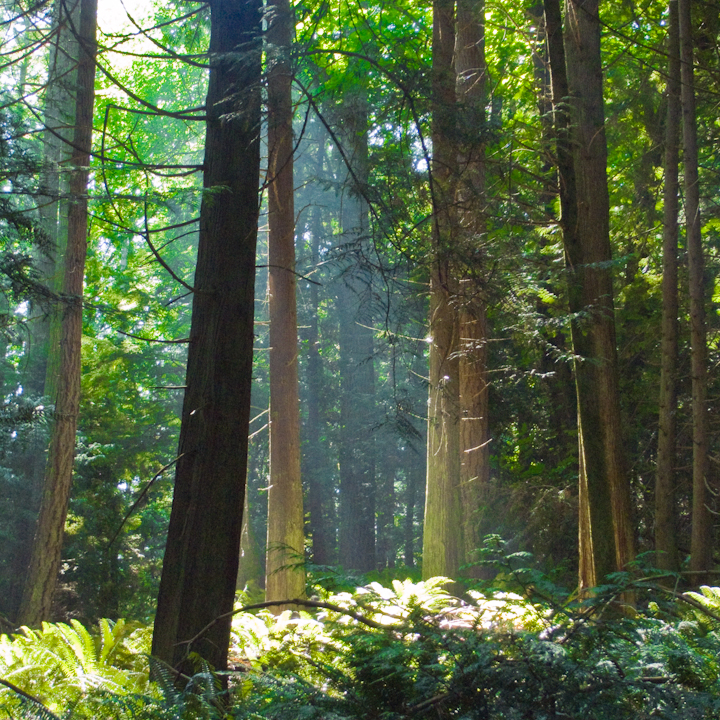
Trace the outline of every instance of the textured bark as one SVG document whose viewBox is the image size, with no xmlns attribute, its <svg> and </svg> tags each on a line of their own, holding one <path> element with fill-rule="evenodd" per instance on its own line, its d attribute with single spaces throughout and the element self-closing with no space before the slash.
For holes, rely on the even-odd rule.
<svg viewBox="0 0 720 720">
<path fill-rule="evenodd" d="M 303 597 L 305 592 L 303 491 L 301 478 L 300 429 L 298 389 L 297 311 L 296 306 L 294 186 L 293 182 L 292 71 L 289 60 L 294 24 L 289 0 L 276 0 L 267 8 L 268 78 L 268 171 L 269 265 L 268 280 L 270 352 L 270 486 L 268 494 L 268 513 L 266 567 L 266 600 L 278 600 Z M 275 610 L 279 612 L 285 608 L 278 606 Z"/>
<path fill-rule="evenodd" d="M 226 668 L 231 618 L 219 618 L 232 610 L 238 565 L 246 474 L 252 364 L 255 262 L 257 232 L 260 147 L 260 3 L 255 0 L 211 0 L 210 79 L 207 100 L 207 123 L 204 174 L 205 195 L 200 212 L 200 230 L 186 382 L 174 494 L 155 622 L 152 653 L 160 659 L 190 672 L 193 667 L 185 661 L 188 651 L 200 653 L 216 669 Z"/>
<path fill-rule="evenodd" d="M 68 234 L 64 260 L 62 308 L 58 379 L 55 400 L 55 410 L 40 510 L 27 579 L 19 613 L 19 623 L 36 626 L 49 618 L 60 565 L 65 523 L 72 480 L 80 392 L 83 283 L 88 231 L 87 194 L 92 136 L 96 44 L 97 0 L 82 0 L 79 23 L 76 27 L 81 46 L 76 85 L 75 125 L 73 137 L 72 169 L 69 187 Z"/>
<path fill-rule="evenodd" d="M 487 530 L 483 516 L 490 495 L 489 430 L 489 391 L 487 361 L 488 322 L 484 288 L 485 279 L 482 257 L 486 233 L 485 210 L 485 155 L 482 134 L 485 128 L 486 84 L 486 67 L 484 41 L 484 2 L 473 0 L 457 0 L 455 64 L 459 105 L 466 121 L 462 124 L 457 201 L 459 217 L 458 238 L 462 261 L 468 266 L 460 282 L 458 303 L 459 317 L 460 488 L 463 518 L 463 547 L 462 562 L 471 564 Z M 475 565 L 468 570 L 469 576 L 480 577 L 483 569 Z M 463 128 L 469 137 L 463 136 Z"/>
<path fill-rule="evenodd" d="M 609 206 L 606 170 L 607 156 L 604 121 L 598 1 L 568 4 L 564 39 L 559 2 L 545 0 L 544 5 L 552 81 L 563 234 L 568 276 L 578 410 L 579 442 L 579 523 L 580 587 L 587 588 L 602 582 L 608 573 L 624 567 L 634 556 L 634 538 L 631 520 L 630 499 L 622 446 L 612 281 L 610 269 Z"/>
<path fill-rule="evenodd" d="M 657 470 L 655 492 L 655 538 L 656 564 L 658 568 L 677 572 L 679 568 L 676 529 L 676 511 L 675 489 L 678 337 L 678 273 L 679 135 L 681 115 L 680 84 L 679 31 L 677 0 L 670 0 L 669 7 L 668 46 L 667 114 L 665 148 L 665 162 L 663 236 L 663 278 L 662 343 Z"/>
<path fill-rule="evenodd" d="M 68 222 L 69 171 L 72 164 L 72 141 L 74 132 L 79 43 L 74 34 L 79 29 L 81 0 L 59 1 L 53 7 L 53 39 L 49 55 L 48 85 L 44 104 L 44 123 L 47 129 L 43 133 L 43 170 L 40 187 L 39 218 L 46 245 L 38 260 L 38 267 L 48 288 L 60 294 L 63 290 L 63 259 L 67 242 Z M 31 396 L 45 395 L 53 399 L 56 395 L 60 364 L 59 351 L 63 306 L 53 306 L 48 314 L 42 307 L 33 322 L 28 366 L 23 385 L 26 393 Z"/>
<path fill-rule="evenodd" d="M 459 478 L 460 474 L 460 457 L 459 362 L 458 357 L 459 331 L 457 314 L 453 305 L 458 291 L 449 265 L 456 237 L 456 223 L 454 205 L 456 184 L 457 150 L 455 142 L 455 73 L 453 61 L 455 41 L 455 9 L 453 0 L 436 0 L 433 4 L 432 85 L 432 135 L 433 155 L 431 164 L 433 213 L 430 294 L 429 394 L 428 409 L 427 474 L 423 544 L 423 579 L 440 575 L 454 578 L 458 575 L 463 549 Z"/>
<path fill-rule="evenodd" d="M 38 224 L 43 242 L 36 254 L 35 265 L 45 285 L 55 293 L 62 294 L 63 260 L 67 238 L 68 184 L 74 127 L 78 54 L 79 45 L 71 29 L 79 27 L 80 0 L 65 3 L 59 0 L 53 7 L 52 40 L 49 48 L 47 85 L 44 101 L 43 168 L 39 179 Z M 31 434 L 22 450 L 16 450 L 10 459 L 13 471 L 23 479 L 19 502 L 26 512 L 14 514 L 12 533 L 17 540 L 10 575 L 13 579 L 6 601 L 9 616 L 14 617 L 19 609 L 31 556 L 42 492 L 46 463 L 47 435 L 38 427 Z M 60 356 L 60 333 L 63 305 L 31 300 L 30 305 L 26 353 L 21 383 L 24 397 L 36 401 L 43 396 L 51 398 L 47 403 L 55 402 Z M 18 95 L 22 96 L 22 87 L 18 87 Z"/>
<path fill-rule="evenodd" d="M 372 275 L 365 262 L 371 246 L 368 223 L 368 207 L 363 195 L 368 179 L 367 114 L 367 99 L 362 95 L 345 98 L 339 118 L 345 153 L 350 166 L 345 180 L 341 216 L 343 249 L 346 260 L 338 285 L 339 342 L 341 382 L 341 422 L 343 429 L 340 444 L 339 532 L 338 537 L 339 562 L 344 568 L 365 571 L 375 569 L 375 387 L 372 303 Z"/>
<path fill-rule="evenodd" d="M 707 356 L 706 335 L 704 259 L 702 245 L 699 191 L 697 129 L 694 83 L 692 25 L 690 0 L 678 0 L 681 71 L 681 89 L 686 235 L 689 281 L 692 358 L 691 362 L 693 425 L 693 488 L 691 554 L 690 569 L 698 574 L 694 576 L 695 585 L 708 581 L 701 571 L 712 570 L 713 519 L 708 506 L 710 500 L 708 470 Z"/>
</svg>

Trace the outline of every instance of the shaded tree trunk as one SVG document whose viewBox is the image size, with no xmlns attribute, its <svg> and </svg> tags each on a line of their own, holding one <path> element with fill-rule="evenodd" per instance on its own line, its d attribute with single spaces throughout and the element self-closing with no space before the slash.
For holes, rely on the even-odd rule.
<svg viewBox="0 0 720 720">
<path fill-rule="evenodd" d="M 36 626 L 49 618 L 60 566 L 65 524 L 72 479 L 80 395 L 83 279 L 87 247 L 88 221 L 88 188 L 93 116 L 96 44 L 97 0 L 82 0 L 78 25 L 76 29 L 81 48 L 77 74 L 75 116 L 71 174 L 69 186 L 68 231 L 64 262 L 59 363 L 55 400 L 55 410 L 40 510 L 27 579 L 19 612 L 19 623 Z"/>
<path fill-rule="evenodd" d="M 702 245 L 699 194 L 697 127 L 693 64 L 694 60 L 690 0 L 678 0 L 681 71 L 681 89 L 686 233 L 688 259 L 692 357 L 691 362 L 693 425 L 693 487 L 691 553 L 690 569 L 697 573 L 692 580 L 698 585 L 707 581 L 702 572 L 712 569 L 713 519 L 709 508 L 708 469 L 707 360 L 705 305 L 704 259 Z"/>
<path fill-rule="evenodd" d="M 432 75 L 432 140 L 431 185 L 433 212 L 430 293 L 429 399 L 428 406 L 427 473 L 423 544 L 423 579 L 440 575 L 453 578 L 458 575 L 463 549 L 459 479 L 460 473 L 460 455 L 459 362 L 458 357 L 459 335 L 458 319 L 453 304 L 458 291 L 452 273 L 450 260 L 456 238 L 456 225 L 454 205 L 456 180 L 457 148 L 453 141 L 456 132 L 454 51 L 455 43 L 455 0 L 434 0 L 433 7 Z"/>
<path fill-rule="evenodd" d="M 676 531 L 677 513 L 675 495 L 678 332 L 678 219 L 679 197 L 679 135 L 681 115 L 678 0 L 670 0 L 669 7 L 668 46 L 667 114 L 665 148 L 664 212 L 663 223 L 663 278 L 662 343 L 657 470 L 655 492 L 655 547 L 657 568 L 677 572 L 679 565 Z"/>
<path fill-rule="evenodd" d="M 305 589 L 303 492 L 300 469 L 300 429 L 298 387 L 297 313 L 296 304 L 294 186 L 293 182 L 292 71 L 289 60 L 294 25 L 292 9 L 288 0 L 277 0 L 267 8 L 268 76 L 268 168 L 269 262 L 268 283 L 270 334 L 270 485 L 268 493 L 268 515 L 266 565 L 266 600 L 279 600 L 303 597 Z"/>
<path fill-rule="evenodd" d="M 260 144 L 261 6 L 257 0 L 211 0 L 210 77 L 206 107 L 207 121 L 204 173 L 205 196 L 200 210 L 200 230 L 187 373 L 174 494 L 154 628 L 152 653 L 164 661 L 192 673 L 192 665 L 186 661 L 188 652 L 197 652 L 217 670 L 226 669 L 231 617 L 220 617 L 232 611 L 238 565 L 246 474 L 253 349 L 255 256 L 258 224 Z M 212 624 L 191 646 L 187 643 Z"/>
<path fill-rule="evenodd" d="M 629 488 L 624 463 L 621 433 L 612 280 L 610 269 L 609 204 L 606 172 L 607 154 L 604 125 L 598 3 L 568 4 L 564 43 L 559 3 L 554 0 L 545 0 L 544 4 L 552 82 L 563 233 L 569 288 L 579 425 L 580 587 L 587 588 L 602 582 L 607 574 L 626 565 L 634 557 L 634 539 L 631 521 Z"/>
</svg>

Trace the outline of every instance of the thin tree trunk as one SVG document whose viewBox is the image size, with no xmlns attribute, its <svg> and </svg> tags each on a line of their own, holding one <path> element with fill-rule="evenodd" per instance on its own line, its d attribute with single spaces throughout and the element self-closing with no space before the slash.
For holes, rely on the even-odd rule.
<svg viewBox="0 0 720 720">
<path fill-rule="evenodd" d="M 79 24 L 76 28 L 81 46 L 77 77 L 75 123 L 73 139 L 72 170 L 69 188 L 68 237 L 64 261 L 63 300 L 60 346 L 60 363 L 55 402 L 55 412 L 43 489 L 43 494 L 28 575 L 19 613 L 19 623 L 34 626 L 49 618 L 60 565 L 65 523 L 72 480 L 80 393 L 83 283 L 88 231 L 88 187 L 93 115 L 96 43 L 97 0 L 82 0 Z"/>
<path fill-rule="evenodd" d="M 394 522 L 396 506 L 395 482 L 399 463 L 398 450 L 395 444 L 395 438 L 390 438 L 392 445 L 383 452 L 383 462 L 378 473 L 379 478 L 377 492 L 377 526 L 376 559 L 377 569 L 395 568 L 396 552 L 395 531 Z"/>
<path fill-rule="evenodd" d="M 455 42 L 455 0 L 434 0 L 433 7 L 432 81 L 432 135 L 433 155 L 431 164 L 433 213 L 430 294 L 429 400 L 428 405 L 427 472 L 423 548 L 423 579 L 440 575 L 454 578 L 458 575 L 463 549 L 459 479 L 460 473 L 460 457 L 459 362 L 458 357 L 459 331 L 457 314 L 452 304 L 458 290 L 452 274 L 450 259 L 456 237 L 454 201 L 456 180 L 457 150 L 454 140 L 456 130 L 454 50 Z"/>
<path fill-rule="evenodd" d="M 269 172 L 268 203 L 269 225 L 269 270 L 268 275 L 270 335 L 270 486 L 268 494 L 268 516 L 266 566 L 266 600 L 279 600 L 303 597 L 305 591 L 303 490 L 301 480 L 296 291 L 294 229 L 293 139 L 292 72 L 289 61 L 294 26 L 292 9 L 288 0 L 276 0 L 267 8 L 268 76 L 268 126 Z"/>
<path fill-rule="evenodd" d="M 655 543 L 657 568 L 677 572 L 679 565 L 676 531 L 676 513 L 675 491 L 677 386 L 678 328 L 678 219 L 679 197 L 679 135 L 681 114 L 678 0 L 669 0 L 667 109 L 665 160 L 663 239 L 663 289 L 661 378 L 660 383 L 658 451 L 655 496 Z"/>
<path fill-rule="evenodd" d="M 480 258 L 468 270 L 460 284 L 459 311 L 460 354 L 459 363 L 460 439 L 460 484 L 463 519 L 463 562 L 473 562 L 486 530 L 483 516 L 490 495 L 488 354 L 487 349 L 488 327 L 484 282 L 484 270 L 481 257 L 486 234 L 485 209 L 485 158 L 483 133 L 485 129 L 486 81 L 484 0 L 457 0 L 457 18 L 455 64 L 458 100 L 466 118 L 465 128 L 472 129 L 470 138 L 462 138 L 458 187 L 459 239 L 463 262 L 469 264 L 468 258 Z M 474 578 L 483 574 L 480 566 L 472 566 L 467 573 Z"/>
<path fill-rule="evenodd" d="M 207 123 L 204 174 L 205 197 L 200 210 L 200 230 L 187 371 L 174 495 L 156 613 L 152 652 L 157 658 L 192 673 L 188 652 L 197 652 L 218 671 L 226 668 L 234 594 L 238 565 L 246 474 L 253 352 L 254 302 L 260 152 L 261 92 L 261 3 L 257 0 L 211 0 L 210 79 L 207 100 Z"/>
<path fill-rule="evenodd" d="M 678 0 L 681 71 L 681 88 L 686 234 L 688 257 L 692 358 L 691 362 L 693 425 L 693 489 L 691 555 L 690 569 L 698 574 L 693 577 L 696 585 L 706 581 L 701 572 L 712 569 L 713 521 L 709 506 L 708 469 L 707 358 L 706 336 L 704 259 L 702 245 L 699 188 L 697 132 L 693 64 L 694 60 L 690 0 Z"/>
</svg>

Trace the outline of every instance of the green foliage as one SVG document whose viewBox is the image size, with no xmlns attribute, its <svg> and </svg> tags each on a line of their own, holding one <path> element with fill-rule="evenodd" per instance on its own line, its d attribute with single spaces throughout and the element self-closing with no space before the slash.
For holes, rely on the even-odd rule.
<svg viewBox="0 0 720 720">
<path fill-rule="evenodd" d="M 719 637 L 699 641 L 699 635 L 683 618 L 661 619 L 643 612 L 631 618 L 616 614 L 613 598 L 624 586 L 608 587 L 594 599 L 574 604 L 561 597 L 530 601 L 514 593 L 472 593 L 469 602 L 451 598 L 443 589 L 443 578 L 424 583 L 394 582 L 391 590 L 375 584 L 326 598 L 327 602 L 376 622 L 380 626 L 369 629 L 341 612 L 327 612 L 313 618 L 302 612 L 279 617 L 239 615 L 234 625 L 244 662 L 256 670 L 247 674 L 233 716 L 243 718 L 395 718 L 414 717 L 521 718 L 571 717 L 575 718 L 716 717 L 717 705 Z"/>
<path fill-rule="evenodd" d="M 551 597 L 552 585 L 532 572 L 538 591 L 529 598 L 506 592 L 471 592 L 465 600 L 447 595 L 444 577 L 422 582 L 394 580 L 389 588 L 376 583 L 334 594 L 322 590 L 309 602 L 316 611 L 287 611 L 276 617 L 266 610 L 238 612 L 234 619 L 230 672 L 218 676 L 198 657 L 193 677 L 179 677 L 172 669 L 152 659 L 146 662 L 150 630 L 102 620 L 93 635 L 79 623 L 44 625 L 43 630 L 0 639 L 0 673 L 16 689 L 0 688 L 0 705 L 11 717 L 184 720 L 333 718 L 392 719 L 417 717 L 510 719 L 571 717 L 604 720 L 647 718 L 688 719 L 717 717 L 720 712 L 720 616 L 711 617 L 720 606 L 720 588 L 703 588 L 701 594 L 687 595 L 697 606 L 681 602 L 650 603 L 648 612 L 620 613 L 615 598 L 628 587 L 627 582 L 598 589 L 597 594 L 581 603 L 560 594 Z"/>
<path fill-rule="evenodd" d="M 120 695 L 139 693 L 149 689 L 143 653 L 149 649 L 150 628 L 103 619 L 99 621 L 97 633 L 91 634 L 85 626 L 75 620 L 70 623 L 44 623 L 41 630 L 23 629 L 22 634 L 11 637 L 4 635 L 0 637 L 0 673 L 3 679 L 20 688 L 48 710 L 54 713 L 70 708 L 74 717 L 94 717 L 90 709 L 97 700 L 97 695 L 110 693 Z M 20 702 L 17 694 L 8 688 L 1 688 L 0 705 L 10 709 Z M 24 698 L 23 712 L 29 713 L 28 699 Z M 40 706 L 40 718 L 44 711 Z"/>
</svg>

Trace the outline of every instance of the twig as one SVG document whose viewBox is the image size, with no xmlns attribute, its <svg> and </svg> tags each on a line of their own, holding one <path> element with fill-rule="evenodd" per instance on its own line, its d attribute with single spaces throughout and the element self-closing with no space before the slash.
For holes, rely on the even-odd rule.
<svg viewBox="0 0 720 720">
<path fill-rule="evenodd" d="M 118 537 L 124 525 L 157 479 L 166 471 L 176 464 L 184 455 L 186 453 L 182 453 L 173 460 L 158 471 L 146 485 L 136 500 L 126 514 L 112 538 L 107 544 L 106 549 L 109 549 Z"/>
<path fill-rule="evenodd" d="M 36 704 L 44 710 L 48 715 L 56 720 L 61 720 L 60 717 L 53 713 L 44 703 L 34 696 L 24 691 L 9 681 L 8 681 L 0 677 L 0 684 L 4 685 L 17 694 Z"/>
</svg>

